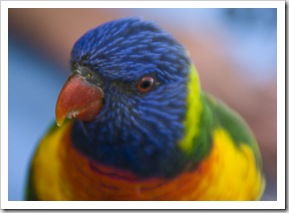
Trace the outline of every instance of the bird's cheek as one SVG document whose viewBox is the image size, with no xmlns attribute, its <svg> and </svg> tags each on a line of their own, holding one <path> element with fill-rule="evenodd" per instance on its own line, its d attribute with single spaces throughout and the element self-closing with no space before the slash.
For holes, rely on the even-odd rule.
<svg viewBox="0 0 289 213">
<path fill-rule="evenodd" d="M 69 78 L 63 87 L 58 97 L 55 110 L 56 116 L 56 121 L 59 127 L 61 126 L 65 118 L 74 118 L 83 121 L 90 121 L 94 120 L 97 114 L 99 113 L 103 106 L 103 92 L 101 88 L 90 83 L 85 80 L 77 74 L 72 74 Z"/>
</svg>

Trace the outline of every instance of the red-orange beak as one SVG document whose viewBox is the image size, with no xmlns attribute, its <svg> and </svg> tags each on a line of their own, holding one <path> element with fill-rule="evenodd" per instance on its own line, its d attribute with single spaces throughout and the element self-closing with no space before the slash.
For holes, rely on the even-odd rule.
<svg viewBox="0 0 289 213">
<path fill-rule="evenodd" d="M 96 116 L 100 111 L 103 105 L 103 93 L 102 89 L 84 80 L 81 76 L 77 74 L 72 74 L 69 78 L 63 87 L 59 95 L 57 100 L 55 114 L 56 112 L 56 121 L 58 126 L 61 126 L 64 121 L 66 117 L 69 118 L 75 118 L 79 120 L 86 121 L 90 121 L 94 120 Z"/>
</svg>

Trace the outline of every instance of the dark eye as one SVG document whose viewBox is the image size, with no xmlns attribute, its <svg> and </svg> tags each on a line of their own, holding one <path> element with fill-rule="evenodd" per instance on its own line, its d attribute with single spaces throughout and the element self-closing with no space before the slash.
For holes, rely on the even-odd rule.
<svg viewBox="0 0 289 213">
<path fill-rule="evenodd" d="M 150 77 L 151 76 L 147 76 L 142 78 L 141 79 L 138 84 L 137 87 L 138 91 L 141 92 L 147 92 L 153 87 L 154 83 L 154 78 Z"/>
</svg>

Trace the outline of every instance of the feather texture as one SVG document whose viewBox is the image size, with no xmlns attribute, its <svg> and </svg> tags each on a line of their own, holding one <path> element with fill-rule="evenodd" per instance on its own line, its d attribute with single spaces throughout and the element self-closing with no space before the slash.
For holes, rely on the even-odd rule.
<svg viewBox="0 0 289 213">
<path fill-rule="evenodd" d="M 262 163 L 258 145 L 248 127 L 241 117 L 231 110 L 220 101 L 202 91 L 197 71 L 181 44 L 169 34 L 153 23 L 135 18 L 126 18 L 109 22 L 87 32 L 74 45 L 71 56 L 72 71 L 77 82 L 85 82 L 85 87 L 92 87 L 102 94 L 99 107 L 100 111 L 93 119 L 84 121 L 79 119 L 67 122 L 60 128 L 54 127 L 48 132 L 39 145 L 32 162 L 31 166 L 27 197 L 30 200 L 255 200 L 260 198 L 264 190 L 265 182 L 262 173 Z M 145 77 L 151 79 L 153 83 L 145 93 L 138 89 L 139 82 Z M 77 98 L 72 93 L 65 97 L 73 97 L 77 107 Z"/>
</svg>

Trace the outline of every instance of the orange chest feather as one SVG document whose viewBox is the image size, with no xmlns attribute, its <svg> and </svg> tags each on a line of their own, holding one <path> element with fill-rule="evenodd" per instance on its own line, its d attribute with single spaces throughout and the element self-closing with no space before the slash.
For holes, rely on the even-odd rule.
<svg viewBox="0 0 289 213">
<path fill-rule="evenodd" d="M 131 173 L 107 167 L 96 163 L 86 158 L 71 146 L 69 133 L 70 125 L 66 125 L 64 131 L 57 130 L 46 136 L 39 148 L 33 161 L 32 170 L 32 177 L 34 185 L 34 189 L 39 199 L 44 200 L 251 200 L 258 199 L 264 185 L 261 173 L 256 170 L 252 151 L 246 146 L 236 149 L 233 144 L 228 144 L 230 139 L 226 133 L 221 130 L 215 132 L 214 139 L 213 148 L 209 156 L 194 171 L 184 172 L 176 177 L 169 179 L 160 178 L 140 179 Z"/>
</svg>

